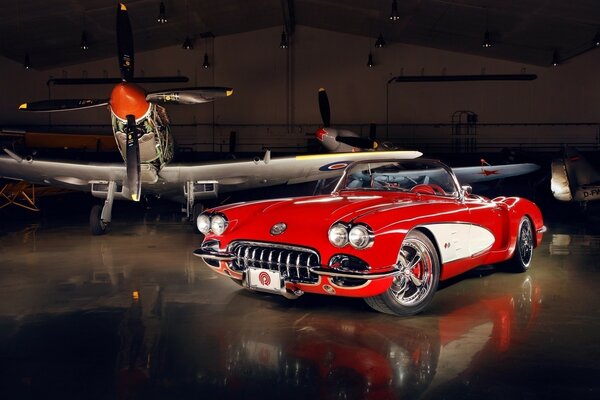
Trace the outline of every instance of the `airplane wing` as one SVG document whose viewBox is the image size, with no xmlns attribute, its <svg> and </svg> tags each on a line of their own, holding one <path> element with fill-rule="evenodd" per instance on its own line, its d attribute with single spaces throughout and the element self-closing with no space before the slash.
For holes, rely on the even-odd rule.
<svg viewBox="0 0 600 400">
<path fill-rule="evenodd" d="M 303 155 L 271 159 L 268 151 L 264 158 L 247 161 L 230 161 L 190 165 L 167 165 L 159 173 L 159 177 L 156 183 L 143 185 L 143 192 L 179 198 L 183 195 L 185 182 L 209 181 L 218 185 L 219 192 L 225 192 L 284 184 L 300 183 L 329 178 L 340 174 L 350 162 L 360 159 L 418 158 L 422 153 L 415 151 L 391 151 L 389 152 L 351 153 L 337 153 L 317 155 Z M 124 163 L 94 163 L 25 159 L 5 149 L 6 155 L 0 155 L 0 178 L 27 181 L 31 183 L 47 185 L 82 191 L 90 191 L 90 181 L 114 181 L 121 183 L 126 181 L 126 169 Z"/>
<path fill-rule="evenodd" d="M 313 155 L 302 155 L 270 159 L 268 151 L 263 159 L 256 159 L 249 161 L 232 161 L 198 165 L 167 165 L 160 172 L 160 177 L 168 184 L 176 183 L 180 186 L 183 182 L 212 180 L 219 185 L 219 192 L 225 192 L 248 189 L 281 184 L 296 184 L 330 178 L 340 174 L 347 165 L 354 161 L 367 158 L 372 159 L 390 159 L 397 158 L 410 159 L 420 157 L 422 153 L 415 151 L 383 151 L 379 152 L 334 153 Z"/>
<path fill-rule="evenodd" d="M 494 180 L 527 174 L 537 170 L 540 168 L 538 165 L 530 163 L 522 163 L 518 164 L 513 164 L 485 166 L 463 167 L 452 168 L 458 180 L 462 184 L 469 184 Z"/>
<path fill-rule="evenodd" d="M 23 158 L 5 149 L 6 155 L 0 155 L 0 178 L 22 181 L 26 181 L 30 183 L 46 185 L 75 190 L 90 191 L 89 181 L 116 181 L 121 182 L 126 179 L 126 171 L 124 163 L 93 163 L 66 161 L 53 161 L 37 160 L 29 158 Z"/>
</svg>

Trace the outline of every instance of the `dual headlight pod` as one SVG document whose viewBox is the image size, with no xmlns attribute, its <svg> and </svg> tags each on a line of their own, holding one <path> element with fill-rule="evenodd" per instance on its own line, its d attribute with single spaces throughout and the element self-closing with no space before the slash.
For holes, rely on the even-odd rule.
<svg viewBox="0 0 600 400">
<path fill-rule="evenodd" d="M 342 223 L 336 223 L 329 228 L 328 236 L 330 243 L 336 247 L 341 248 L 348 244 L 357 249 L 364 249 L 369 247 L 373 244 L 374 236 L 370 227 L 365 224 L 350 225 Z"/>
<path fill-rule="evenodd" d="M 217 235 L 221 235 L 226 229 L 228 225 L 228 221 L 226 217 L 222 214 L 219 213 L 211 214 L 204 213 L 199 215 L 196 222 L 198 230 L 203 234 L 207 234 L 211 232 Z"/>
</svg>

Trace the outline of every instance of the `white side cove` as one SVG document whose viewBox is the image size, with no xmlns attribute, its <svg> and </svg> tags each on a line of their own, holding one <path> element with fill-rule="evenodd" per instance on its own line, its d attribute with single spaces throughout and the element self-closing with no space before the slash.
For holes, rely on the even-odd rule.
<svg viewBox="0 0 600 400">
<path fill-rule="evenodd" d="M 495 241 L 494 235 L 489 230 L 477 225 L 462 223 L 441 223 L 437 224 L 432 224 L 422 225 L 432 232 L 437 242 L 441 256 L 441 262 L 445 263 L 472 256 L 481 252 L 491 247 Z"/>
</svg>

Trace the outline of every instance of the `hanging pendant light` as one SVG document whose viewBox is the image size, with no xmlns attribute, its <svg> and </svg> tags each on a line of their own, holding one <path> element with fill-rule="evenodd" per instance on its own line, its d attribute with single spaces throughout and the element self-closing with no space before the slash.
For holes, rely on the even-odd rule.
<svg viewBox="0 0 600 400">
<path fill-rule="evenodd" d="M 191 40 L 189 35 L 190 29 L 190 17 L 189 2 L 186 0 L 186 8 L 187 26 L 187 30 L 188 34 L 185 39 L 182 45 L 182 49 L 189 50 L 193 49 L 193 45 L 192 40 Z"/>
<path fill-rule="evenodd" d="M 484 38 L 482 43 L 482 47 L 487 48 L 489 48 L 493 46 L 493 44 L 490 38 L 490 33 L 487 29 L 484 34 Z"/>
<path fill-rule="evenodd" d="M 379 35 L 376 41 L 374 46 L 377 48 L 383 48 L 386 44 L 385 40 L 384 39 L 382 34 L 379 34 Z"/>
<path fill-rule="evenodd" d="M 81 39 L 80 48 L 83 50 L 88 50 L 89 48 L 89 46 L 87 37 L 87 33 L 84 29 L 82 32 Z"/>
<path fill-rule="evenodd" d="M 279 47 L 283 49 L 287 49 L 289 46 L 288 38 L 286 33 L 285 30 L 283 30 L 281 35 L 281 39 Z"/>
<path fill-rule="evenodd" d="M 208 69 L 210 67 L 209 58 L 208 60 L 208 55 L 205 51 L 204 58 L 202 66 L 203 68 Z"/>
<path fill-rule="evenodd" d="M 391 13 L 389 19 L 395 21 L 399 20 L 400 18 L 398 10 L 397 1 L 395 0 L 393 0 L 392 4 Z"/>
<path fill-rule="evenodd" d="M 552 62 L 552 66 L 556 67 L 557 66 L 560 64 L 560 60 L 558 52 L 555 50 L 553 53 Z"/>
<path fill-rule="evenodd" d="M 370 51 L 368 57 L 367 67 L 371 68 L 372 67 L 375 65 L 373 59 L 372 53 Z"/>
<path fill-rule="evenodd" d="M 26 53 L 25 56 L 23 65 L 24 69 L 28 70 L 29 69 L 33 66 L 31 66 L 30 58 L 28 53 Z"/>
<path fill-rule="evenodd" d="M 186 36 L 186 37 L 183 44 L 182 43 L 182 48 L 186 50 L 190 50 L 193 49 L 193 44 L 189 36 Z"/>
<path fill-rule="evenodd" d="M 157 20 L 158 23 L 163 24 L 167 22 L 166 11 L 166 9 L 163 1 L 161 1 L 159 7 L 159 14 Z"/>
</svg>

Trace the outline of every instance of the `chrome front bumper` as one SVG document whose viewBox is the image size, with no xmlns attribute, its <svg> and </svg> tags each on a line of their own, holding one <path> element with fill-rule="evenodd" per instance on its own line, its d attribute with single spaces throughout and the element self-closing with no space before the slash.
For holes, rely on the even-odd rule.
<svg viewBox="0 0 600 400">
<path fill-rule="evenodd" d="M 356 272 L 328 267 L 318 266 L 320 267 L 310 267 L 309 270 L 312 274 L 323 276 L 345 278 L 368 280 L 373 280 L 396 276 L 396 275 L 400 274 L 400 270 L 396 268 L 390 270 L 382 273 L 372 273 Z M 211 248 L 199 248 L 193 252 L 194 255 L 207 260 L 228 262 L 235 259 L 236 255 L 215 250 Z"/>
</svg>

